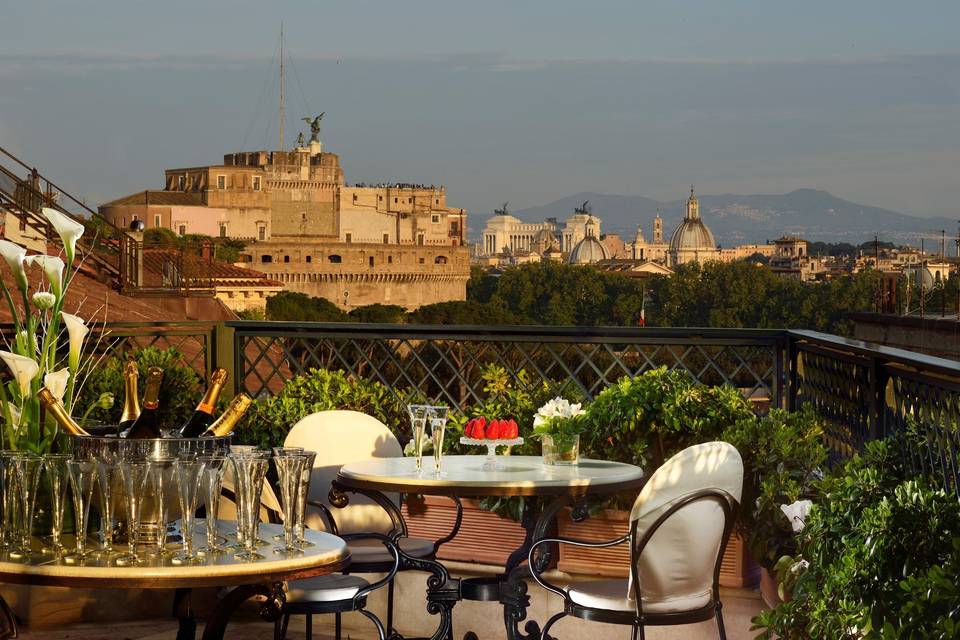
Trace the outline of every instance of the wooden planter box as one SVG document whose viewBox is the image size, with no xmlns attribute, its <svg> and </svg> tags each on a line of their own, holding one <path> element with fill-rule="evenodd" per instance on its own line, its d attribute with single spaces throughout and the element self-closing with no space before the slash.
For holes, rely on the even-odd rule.
<svg viewBox="0 0 960 640">
<path fill-rule="evenodd" d="M 475 500 L 463 499 L 463 519 L 459 533 L 454 540 L 441 546 L 437 558 L 496 565 L 504 565 L 511 552 L 521 546 L 525 537 L 525 532 L 519 523 L 480 508 Z M 449 534 L 452 529 L 456 514 L 455 504 L 451 499 L 437 496 L 424 496 L 426 510 L 421 512 L 414 504 L 414 513 L 410 512 L 406 503 L 403 507 L 403 514 L 411 536 L 436 540 Z"/>
<path fill-rule="evenodd" d="M 630 558 L 629 545 L 624 544 L 606 548 L 589 548 L 561 545 L 558 568 L 564 572 L 616 577 L 627 577 L 629 573 Z M 593 541 L 611 540 L 629 533 L 629 512 L 608 510 L 579 523 L 571 521 L 568 512 L 558 515 L 558 526 L 561 537 Z M 739 588 L 756 586 L 759 576 L 759 567 L 752 559 L 742 538 L 735 532 L 729 541 L 721 564 L 720 579 L 721 586 Z"/>
</svg>

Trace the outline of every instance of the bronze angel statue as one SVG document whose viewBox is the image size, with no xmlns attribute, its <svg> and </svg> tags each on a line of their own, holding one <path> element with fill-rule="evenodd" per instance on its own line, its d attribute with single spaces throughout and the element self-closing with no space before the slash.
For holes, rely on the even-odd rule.
<svg viewBox="0 0 960 640">
<path fill-rule="evenodd" d="M 323 112 L 314 118 L 304 117 L 301 119 L 306 122 L 310 127 L 311 135 L 310 142 L 319 142 L 318 136 L 319 136 L 321 125 L 321 121 L 325 113 Z"/>
</svg>

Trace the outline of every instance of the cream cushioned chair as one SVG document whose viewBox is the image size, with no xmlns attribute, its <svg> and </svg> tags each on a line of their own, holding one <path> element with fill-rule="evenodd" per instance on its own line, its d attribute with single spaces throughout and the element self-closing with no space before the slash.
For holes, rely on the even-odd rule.
<svg viewBox="0 0 960 640">
<path fill-rule="evenodd" d="M 743 478 L 743 465 L 739 452 L 729 443 L 711 442 L 687 448 L 666 461 L 648 480 L 635 502 L 631 512 L 631 531 L 626 536 L 605 542 L 588 542 L 559 538 L 540 540 L 531 548 L 528 560 L 534 579 L 545 588 L 564 597 L 564 611 L 551 618 L 543 628 L 542 637 L 546 638 L 550 627 L 562 617 L 569 615 L 584 619 L 632 626 L 634 639 L 645 637 L 644 626 L 694 623 L 716 618 L 721 639 L 726 639 L 719 596 L 719 574 L 722 557 L 734 523 L 734 514 L 741 497 Z M 629 578 L 572 583 L 564 590 L 546 581 L 539 575 L 535 561 L 536 547 L 547 542 L 592 547 L 608 547 L 623 543 L 631 544 L 631 569 Z"/>
<path fill-rule="evenodd" d="M 359 412 L 346 410 L 332 410 L 319 412 L 306 416 L 292 427 L 284 442 L 284 446 L 303 448 L 317 453 L 310 481 L 308 498 L 310 506 L 305 516 L 307 526 L 343 536 L 364 533 L 392 535 L 394 527 L 392 520 L 383 508 L 368 497 L 351 493 L 348 506 L 341 508 L 331 508 L 328 496 L 332 484 L 343 465 L 375 458 L 402 457 L 403 452 L 398 440 L 384 424 L 375 418 Z M 351 558 L 347 573 L 379 573 L 388 571 L 395 560 L 387 549 L 378 539 L 348 540 Z M 440 545 L 452 539 L 460 525 L 460 507 L 458 502 L 458 517 L 452 533 L 438 542 L 420 538 L 401 537 L 398 541 L 399 548 L 406 555 L 419 558 L 433 558 Z M 387 630 L 392 629 L 393 615 L 394 585 L 391 580 L 388 586 Z M 400 498 L 399 494 L 389 494 L 389 498 L 399 509 Z M 290 583 L 290 589 L 300 588 L 294 583 Z"/>
</svg>

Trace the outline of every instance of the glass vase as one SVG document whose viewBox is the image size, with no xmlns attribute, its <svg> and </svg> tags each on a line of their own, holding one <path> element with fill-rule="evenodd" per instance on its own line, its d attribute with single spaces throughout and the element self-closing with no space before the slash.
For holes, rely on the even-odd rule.
<svg viewBox="0 0 960 640">
<path fill-rule="evenodd" d="M 572 435 L 546 435 L 542 436 L 542 456 L 544 465 L 559 466 L 577 465 L 579 456 L 579 448 L 580 434 Z"/>
</svg>

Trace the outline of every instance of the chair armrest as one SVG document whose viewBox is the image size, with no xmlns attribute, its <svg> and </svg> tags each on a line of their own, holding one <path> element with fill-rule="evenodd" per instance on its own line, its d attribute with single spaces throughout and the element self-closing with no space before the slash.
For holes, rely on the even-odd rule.
<svg viewBox="0 0 960 640">
<path fill-rule="evenodd" d="M 354 533 L 352 534 L 345 534 L 340 537 L 346 541 L 365 539 L 377 540 L 384 544 L 390 554 L 393 558 L 393 565 L 383 578 L 359 590 L 353 599 L 355 607 L 359 607 L 359 601 L 370 593 L 386 585 L 393 580 L 398 570 L 400 554 L 398 547 L 394 539 L 387 535 L 375 533 Z"/>
<path fill-rule="evenodd" d="M 463 513 L 463 508 L 462 503 L 459 497 L 454 496 L 452 499 L 456 505 L 456 515 L 455 522 L 451 531 L 445 536 L 439 539 L 434 542 L 433 552 L 435 555 L 440 546 L 453 540 L 458 533 L 462 523 Z"/>
<path fill-rule="evenodd" d="M 546 538 L 536 541 L 531 547 L 527 555 L 528 566 L 532 577 L 540 586 L 562 597 L 567 598 L 567 592 L 563 589 L 553 584 L 542 578 L 533 557 L 538 546 L 549 543 L 554 544 L 569 544 L 575 546 L 598 548 L 609 547 L 624 543 L 631 539 L 630 533 L 612 540 L 595 542 L 564 538 Z"/>
<path fill-rule="evenodd" d="M 328 532 L 338 536 L 338 528 L 332 513 L 328 507 L 319 501 L 311 500 L 306 500 L 307 505 L 318 509 L 328 528 Z"/>
</svg>

